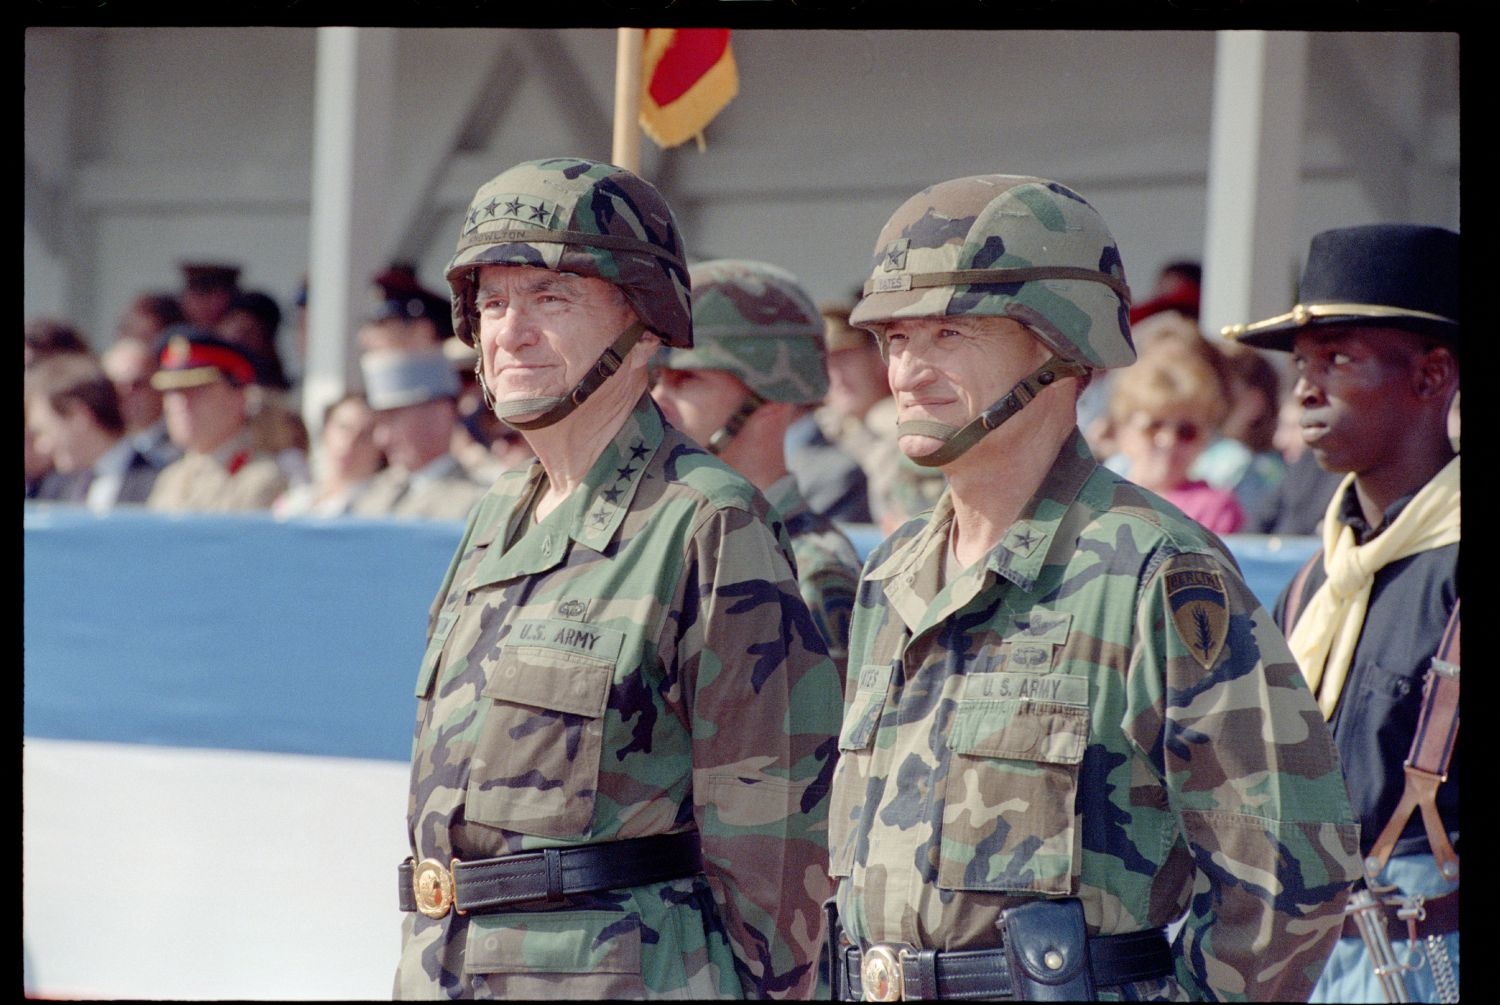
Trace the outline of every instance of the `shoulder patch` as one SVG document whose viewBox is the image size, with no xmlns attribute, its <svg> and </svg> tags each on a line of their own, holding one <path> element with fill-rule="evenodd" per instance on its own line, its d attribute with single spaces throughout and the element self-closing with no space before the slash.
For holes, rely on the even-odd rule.
<svg viewBox="0 0 1500 1005">
<path fill-rule="evenodd" d="M 1228 624 L 1227 593 L 1221 576 L 1216 570 L 1200 569 L 1186 569 L 1166 572 L 1164 585 L 1174 627 L 1183 642 L 1205 669 L 1210 669 L 1217 660 L 1226 640 Z"/>
</svg>

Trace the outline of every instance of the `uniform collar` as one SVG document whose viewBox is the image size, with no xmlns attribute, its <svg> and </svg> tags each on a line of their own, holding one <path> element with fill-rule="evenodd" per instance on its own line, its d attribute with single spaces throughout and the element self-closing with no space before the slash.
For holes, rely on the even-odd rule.
<svg viewBox="0 0 1500 1005">
<path fill-rule="evenodd" d="M 525 530 L 509 549 L 491 550 L 476 570 L 476 585 L 545 572 L 563 563 L 571 541 L 601 554 L 614 539 L 651 462 L 663 440 L 664 425 L 660 414 L 649 395 L 643 395 L 610 442 L 606 445 L 580 485 L 546 518 Z M 535 461 L 513 494 L 507 494 L 505 509 L 513 516 L 531 508 L 524 504 L 540 490 L 545 470 Z"/>
<path fill-rule="evenodd" d="M 969 603 L 991 580 L 991 575 L 1003 577 L 1025 592 L 1034 589 L 1063 518 L 1098 465 L 1076 427 L 1063 445 L 1042 483 L 998 544 L 980 562 L 957 575 L 929 601 L 921 596 L 921 584 L 944 559 L 954 514 L 950 487 L 940 498 L 925 526 L 880 564 L 866 574 L 866 580 L 881 582 L 893 608 L 916 634 Z"/>
<path fill-rule="evenodd" d="M 1380 523 L 1373 527 L 1366 520 L 1359 501 L 1355 484 L 1351 481 L 1340 504 L 1339 520 L 1350 527 L 1354 534 L 1356 543 L 1365 544 L 1383 532 L 1400 514 L 1416 495 L 1416 490 L 1397 499 L 1384 509 Z"/>
<path fill-rule="evenodd" d="M 249 427 L 243 427 L 217 448 L 207 454 L 222 467 L 238 469 L 239 465 L 235 463 L 237 459 L 243 465 L 242 455 L 246 460 L 253 451 L 253 438 Z"/>
<path fill-rule="evenodd" d="M 452 454 L 444 452 L 419 469 L 410 473 L 410 481 L 414 486 L 442 479 L 461 474 L 461 468 L 456 458 Z"/>
</svg>

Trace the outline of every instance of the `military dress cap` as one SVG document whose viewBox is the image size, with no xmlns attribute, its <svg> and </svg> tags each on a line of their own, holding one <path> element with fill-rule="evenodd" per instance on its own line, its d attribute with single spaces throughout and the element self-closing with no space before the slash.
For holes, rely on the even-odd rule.
<svg viewBox="0 0 1500 1005">
<path fill-rule="evenodd" d="M 827 351 L 831 353 L 850 349 L 875 348 L 875 344 L 868 332 L 850 325 L 848 319 L 852 308 L 846 304 L 831 303 L 820 305 L 820 313 L 824 320 L 824 334 Z"/>
<path fill-rule="evenodd" d="M 290 389 L 291 383 L 275 350 L 276 337 L 282 321 L 282 310 L 273 297 L 261 291 L 243 291 L 235 294 L 228 307 L 229 312 L 242 311 L 255 318 L 266 333 L 266 352 L 246 348 L 246 353 L 251 359 L 256 371 L 255 383 L 264 387 L 282 391 Z"/>
<path fill-rule="evenodd" d="M 360 362 L 368 404 L 373 411 L 390 410 L 444 398 L 453 399 L 457 397 L 460 387 L 452 365 L 441 350 L 415 352 L 400 350 L 382 350 L 365 353 Z"/>
<path fill-rule="evenodd" d="M 1174 288 L 1151 298 L 1139 304 L 1132 304 L 1129 313 L 1130 324 L 1134 325 L 1157 314 L 1173 311 L 1189 318 L 1198 318 L 1201 306 L 1201 289 L 1197 284 L 1184 282 Z"/>
<path fill-rule="evenodd" d="M 390 320 L 428 320 L 435 326 L 439 338 L 443 339 L 452 334 L 452 318 L 449 298 L 438 294 L 422 286 L 411 268 L 394 264 L 373 278 L 372 298 L 373 304 L 367 316 L 369 323 Z"/>
<path fill-rule="evenodd" d="M 1296 305 L 1287 313 L 1247 325 L 1234 325 L 1223 328 L 1223 336 L 1259 348 L 1290 351 L 1297 332 L 1333 325 L 1360 325 L 1399 329 L 1458 342 L 1460 325 L 1459 302 L 1460 271 L 1459 234 L 1442 228 L 1404 224 L 1376 224 L 1324 231 L 1312 238 Z"/>
<path fill-rule="evenodd" d="M 230 288 L 236 288 L 241 271 L 240 266 L 224 263 L 183 263 L 180 267 L 185 279 L 185 284 L 189 289 L 202 290 Z"/>
<path fill-rule="evenodd" d="M 254 360 L 243 348 L 221 339 L 208 329 L 185 324 L 172 327 L 164 333 L 157 372 L 151 378 L 151 386 L 159 391 L 176 390 L 206 385 L 224 379 L 236 386 L 244 386 L 254 382 L 257 374 Z"/>
</svg>

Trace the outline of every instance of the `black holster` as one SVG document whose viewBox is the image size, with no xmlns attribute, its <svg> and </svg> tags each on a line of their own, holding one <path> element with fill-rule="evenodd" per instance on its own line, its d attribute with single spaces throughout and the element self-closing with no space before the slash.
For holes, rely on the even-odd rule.
<svg viewBox="0 0 1500 1005">
<path fill-rule="evenodd" d="M 1037 900 L 1002 911 L 999 924 L 1016 999 L 1032 1001 L 1089 1001 L 1097 999 L 1089 958 L 1087 933 L 1081 901 L 1075 898 L 1057 900 Z"/>
<path fill-rule="evenodd" d="M 819 961 L 820 975 L 826 975 L 826 985 L 830 991 L 830 1001 L 841 1001 L 845 998 L 847 978 L 845 967 L 839 951 L 841 938 L 841 933 L 835 897 L 831 896 L 822 904 L 825 918 L 825 928 L 823 945 Z"/>
</svg>

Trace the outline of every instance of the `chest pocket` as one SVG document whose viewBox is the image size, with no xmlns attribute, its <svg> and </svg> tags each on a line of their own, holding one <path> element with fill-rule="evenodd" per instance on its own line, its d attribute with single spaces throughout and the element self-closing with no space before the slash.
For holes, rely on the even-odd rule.
<svg viewBox="0 0 1500 1005">
<path fill-rule="evenodd" d="M 948 734 L 949 760 L 945 790 L 938 886 L 949 889 L 1070 895 L 1076 892 L 1075 809 L 1079 771 L 1089 734 L 1088 679 L 1061 675 L 988 673 L 971 675 L 965 681 Z"/>
<path fill-rule="evenodd" d="M 856 677 L 854 696 L 846 711 L 839 739 L 840 756 L 836 767 L 830 800 L 829 835 L 831 876 L 851 875 L 854 854 L 855 836 L 863 806 L 874 738 L 885 703 L 893 671 L 891 665 L 865 665 Z"/>
<path fill-rule="evenodd" d="M 458 616 L 459 603 L 456 597 L 450 597 L 445 603 L 435 624 L 420 666 L 415 692 L 416 698 L 425 699 L 430 696 L 439 661 Z"/>
<path fill-rule="evenodd" d="M 597 793 L 606 708 L 624 638 L 623 633 L 573 621 L 517 621 L 504 646 L 481 662 L 485 678 L 476 743 L 466 795 L 467 819 L 522 833 L 558 838 L 589 837 Z"/>
</svg>

